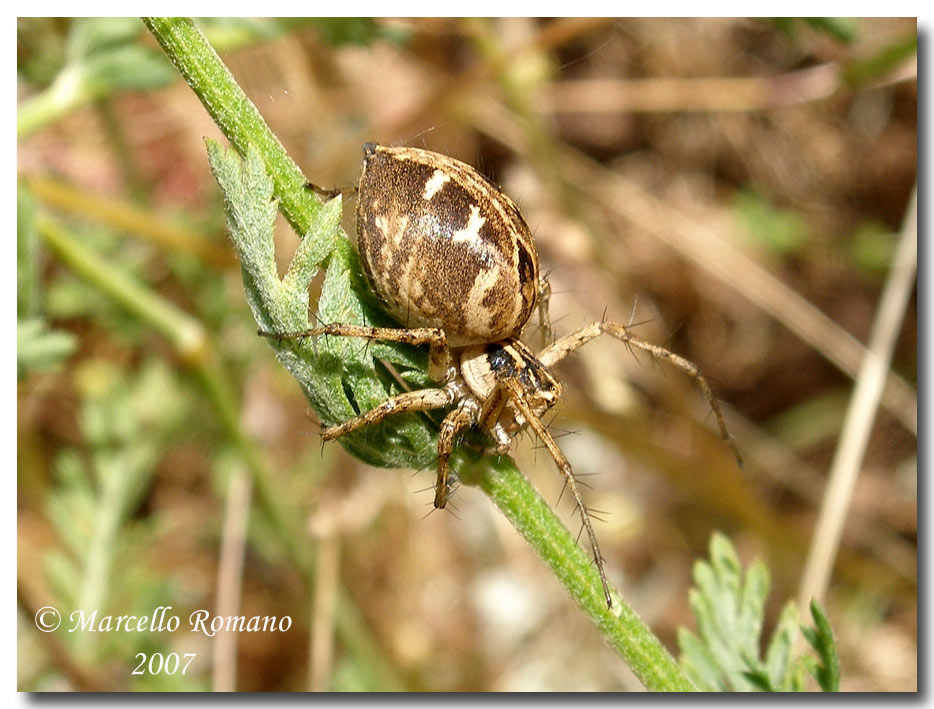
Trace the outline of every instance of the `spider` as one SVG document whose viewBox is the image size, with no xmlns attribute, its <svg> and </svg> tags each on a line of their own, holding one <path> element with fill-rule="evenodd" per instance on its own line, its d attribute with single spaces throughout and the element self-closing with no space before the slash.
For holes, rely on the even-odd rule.
<svg viewBox="0 0 934 709">
<path fill-rule="evenodd" d="M 536 355 L 519 337 L 536 307 L 543 326 L 548 330 L 547 303 L 550 288 L 541 273 L 532 235 L 514 203 L 470 166 L 446 156 L 420 149 L 387 147 L 369 143 L 364 146 L 363 170 L 358 188 L 357 223 L 358 247 L 366 277 L 388 313 L 401 325 L 397 328 L 331 323 L 300 332 L 259 334 L 279 340 L 322 336 L 349 336 L 429 347 L 428 375 L 438 386 L 397 394 L 369 411 L 322 431 L 323 440 L 332 440 L 398 413 L 452 408 L 440 424 L 434 508 L 445 508 L 454 479 L 449 462 L 459 437 L 466 429 L 479 430 L 490 438 L 489 454 L 503 454 L 517 433 L 530 428 L 551 455 L 573 497 L 598 570 L 607 607 L 613 608 L 604 560 L 572 467 L 541 419 L 561 396 L 561 384 L 550 372 L 557 363 L 594 338 L 606 334 L 680 368 L 697 382 L 716 417 L 721 435 L 741 463 L 712 390 L 693 362 L 633 335 L 630 326 L 607 321 L 595 322 L 553 342 Z"/>
</svg>

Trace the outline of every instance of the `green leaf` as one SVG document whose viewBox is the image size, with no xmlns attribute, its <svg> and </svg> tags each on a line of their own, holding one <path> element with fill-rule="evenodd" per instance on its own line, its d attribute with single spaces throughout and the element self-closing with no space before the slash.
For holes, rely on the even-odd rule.
<svg viewBox="0 0 934 709">
<path fill-rule="evenodd" d="M 799 28 L 807 26 L 816 31 L 827 35 L 841 42 L 849 43 L 857 39 L 859 27 L 858 22 L 855 18 L 833 17 L 823 17 L 801 18 L 781 17 L 772 19 L 772 24 L 789 37 L 793 39 L 797 37 Z"/>
<path fill-rule="evenodd" d="M 734 201 L 735 207 L 746 228 L 746 232 L 750 239 L 779 254 L 793 254 L 805 246 L 810 238 L 810 232 L 804 220 L 794 211 L 780 208 L 772 204 L 766 197 L 751 189 L 747 189 L 737 193 Z"/>
<path fill-rule="evenodd" d="M 131 17 L 99 17 L 95 18 L 79 18 L 74 20 L 66 44 L 69 62 L 79 63 L 89 58 L 135 41 L 139 36 L 143 28 L 138 19 Z"/>
<path fill-rule="evenodd" d="M 270 310 L 273 304 L 278 302 L 280 285 L 276 266 L 273 239 L 273 226 L 277 210 L 273 197 L 272 183 L 262 166 L 256 164 L 256 155 L 251 153 L 245 166 L 235 151 L 225 149 L 215 141 L 207 140 L 210 167 L 224 195 L 228 227 L 239 258 L 248 300 L 258 323 L 262 329 L 269 331 L 284 327 L 302 328 L 303 311 L 275 313 L 276 320 Z"/>
<path fill-rule="evenodd" d="M 728 688 L 721 681 L 719 665 L 711 650 L 686 628 L 680 627 L 677 631 L 677 640 L 682 653 L 681 661 L 682 669 L 695 686 L 702 691 L 724 691 Z"/>
<path fill-rule="evenodd" d="M 845 69 L 843 73 L 843 79 L 850 87 L 858 87 L 886 75 L 917 53 L 917 33 L 900 38 L 885 46 L 869 57 L 852 62 Z"/>
<path fill-rule="evenodd" d="M 859 31 L 859 26 L 857 18 L 837 17 L 812 17 L 805 20 L 810 27 L 831 37 L 845 43 L 849 43 L 853 41 L 858 37 Z"/>
<path fill-rule="evenodd" d="M 75 336 L 65 331 L 52 330 L 44 320 L 37 318 L 17 322 L 17 377 L 22 380 L 30 371 L 53 371 L 59 368 L 62 362 L 77 349 L 77 340 Z"/>
<path fill-rule="evenodd" d="M 39 309 L 39 292 L 40 280 L 38 276 L 38 243 L 35 220 L 35 202 L 28 190 L 19 186 L 17 193 L 17 317 L 22 318 L 37 316 Z"/>
<path fill-rule="evenodd" d="M 698 688 L 708 691 L 804 691 L 805 669 L 812 668 L 822 688 L 837 687 L 839 676 L 832 636 L 825 616 L 815 614 L 816 631 L 804 629 L 824 663 L 819 667 L 812 656 L 793 658 L 792 652 L 798 628 L 797 612 L 793 601 L 785 606 L 774 631 L 764 660 L 760 659 L 760 638 L 769 583 L 768 571 L 762 562 L 756 561 L 744 573 L 733 546 L 725 536 L 715 532 L 710 542 L 710 562 L 697 561 L 694 570 L 695 587 L 690 593 L 690 603 L 697 621 L 700 637 L 681 627 L 678 632 L 682 669 Z"/>
<path fill-rule="evenodd" d="M 744 594 L 740 562 L 732 546 L 724 536 L 718 533 L 713 535 L 710 546 L 710 563 L 698 561 L 694 569 L 694 587 L 689 596 L 691 606 L 697 620 L 701 641 L 708 651 L 719 671 L 717 683 L 721 688 L 743 691 L 753 690 L 753 685 L 743 673 L 760 668 L 750 665 L 750 659 L 758 656 L 759 631 L 761 619 L 748 618 L 750 610 L 761 607 L 762 600 L 753 596 L 767 590 L 768 581 L 761 571 L 756 572 L 752 583 L 748 583 Z M 692 658 L 692 664 L 700 664 L 702 660 Z"/>
<path fill-rule="evenodd" d="M 98 615 L 147 614 L 158 604 L 178 605 L 178 596 L 167 581 L 153 575 L 151 550 L 159 548 L 157 513 L 141 518 L 135 514 L 148 491 L 159 459 L 183 429 L 180 422 L 190 420 L 188 401 L 182 394 L 182 379 L 162 360 L 145 361 L 137 372 L 128 374 L 122 366 L 102 359 L 90 359 L 75 368 L 75 385 L 82 399 L 79 420 L 82 443 L 62 449 L 55 457 L 55 481 L 46 498 L 46 515 L 58 541 L 43 553 L 41 560 L 58 607 L 91 612 L 98 608 Z M 78 633 L 61 638 L 79 659 L 87 663 L 106 658 L 125 658 L 140 650 L 162 649 L 165 642 L 149 635 Z"/>
<path fill-rule="evenodd" d="M 170 64 L 162 54 L 140 43 L 139 39 L 145 28 L 137 18 L 124 17 L 120 18 L 89 18 L 75 20 L 68 41 L 68 59 L 73 69 L 78 67 L 88 90 L 96 96 L 117 90 L 155 88 L 169 83 L 175 75 Z"/>
<path fill-rule="evenodd" d="M 387 38 L 393 41 L 401 42 L 407 39 L 408 35 L 404 32 L 389 30 L 371 18 L 358 17 L 348 18 L 335 18 L 315 18 L 312 23 L 326 42 L 334 46 L 349 45 L 366 45 L 378 40 Z"/>
<path fill-rule="evenodd" d="M 240 259 L 248 301 L 261 331 L 279 333 L 303 332 L 313 326 L 309 321 L 308 286 L 324 261 L 328 263 L 318 303 L 317 322 L 371 325 L 393 325 L 366 288 L 356 253 L 340 230 L 341 202 L 334 199 L 318 211 L 291 262 L 284 279 L 279 279 L 273 252 L 273 226 L 276 210 L 272 181 L 257 150 L 250 148 L 245 159 L 209 140 L 208 147 L 210 165 L 224 194 L 230 233 Z M 334 426 L 374 407 L 402 388 L 391 378 L 381 360 L 386 360 L 410 379 L 424 384 L 425 352 L 401 345 L 346 337 L 322 337 L 269 341 L 281 362 L 297 380 L 322 423 Z M 366 462 L 382 467 L 419 469 L 434 460 L 438 424 L 422 414 L 401 414 L 338 439 L 343 446 Z"/>
<path fill-rule="evenodd" d="M 851 236 L 848 245 L 848 254 L 854 265 L 864 272 L 873 276 L 880 277 L 887 273 L 892 263 L 898 240 L 897 236 L 886 226 L 877 222 L 869 222 L 859 226 Z"/>
<path fill-rule="evenodd" d="M 211 17 L 198 19 L 198 23 L 210 41 L 211 45 L 222 53 L 253 44 L 272 40 L 284 34 L 295 20 L 288 18 L 236 17 Z"/>
<path fill-rule="evenodd" d="M 127 90 L 142 90 L 161 87 L 169 83 L 174 77 L 174 71 L 164 57 L 141 45 L 127 45 L 114 47 L 88 59 L 85 65 L 85 78 L 92 93 L 99 94 Z"/>
<path fill-rule="evenodd" d="M 795 682 L 799 679 L 796 665 L 793 661 L 792 656 L 793 645 L 798 633 L 798 619 L 797 608 L 794 602 L 789 601 L 784 608 L 774 631 L 765 656 L 765 668 L 773 686 L 782 691 L 800 691 L 800 683 Z"/>
<path fill-rule="evenodd" d="M 823 609 L 817 600 L 813 599 L 810 605 L 811 613 L 815 623 L 815 628 L 802 627 L 802 631 L 809 643 L 818 653 L 820 660 L 820 664 L 812 667 L 812 673 L 822 689 L 827 692 L 839 692 L 840 669 L 834 637 L 829 622 Z"/>
<path fill-rule="evenodd" d="M 155 88 L 166 84 L 174 78 L 174 73 L 165 57 L 152 48 L 139 43 L 144 27 L 137 18 L 82 18 L 73 21 L 66 42 L 65 63 L 51 84 L 19 105 L 17 113 L 17 135 L 21 138 L 64 116 L 79 106 L 117 90 Z"/>
</svg>

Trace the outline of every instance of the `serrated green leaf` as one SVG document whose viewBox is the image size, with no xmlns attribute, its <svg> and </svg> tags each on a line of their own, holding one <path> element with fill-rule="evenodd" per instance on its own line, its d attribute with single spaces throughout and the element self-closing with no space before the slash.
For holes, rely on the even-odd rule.
<svg viewBox="0 0 934 709">
<path fill-rule="evenodd" d="M 742 675 L 750 684 L 752 689 L 763 692 L 772 692 L 779 690 L 772 685 L 771 680 L 766 671 L 761 668 L 744 671 Z"/>
<path fill-rule="evenodd" d="M 71 558 L 57 549 L 50 549 L 44 556 L 42 560 L 42 566 L 50 587 L 55 597 L 64 601 L 73 609 L 76 599 L 73 592 L 80 586 L 80 570 Z"/>
<path fill-rule="evenodd" d="M 840 669 L 836 646 L 831 627 L 824 611 L 817 599 L 812 599 L 810 606 L 811 613 L 815 623 L 815 628 L 802 627 L 802 631 L 809 643 L 817 652 L 820 658 L 820 665 L 816 664 L 810 668 L 813 675 L 822 689 L 827 692 L 839 692 Z"/>
<path fill-rule="evenodd" d="M 794 669 L 794 663 L 792 659 L 792 649 L 798 630 L 798 621 L 797 608 L 795 602 L 788 602 L 784 608 L 777 623 L 767 650 L 765 658 L 765 667 L 773 685 L 784 691 L 789 691 L 793 690 L 792 677 Z"/>
<path fill-rule="evenodd" d="M 240 261 L 247 298 L 258 324 L 265 330 L 274 330 L 279 323 L 274 322 L 265 304 L 278 302 L 279 281 L 276 267 L 273 243 L 273 227 L 276 214 L 272 182 L 264 169 L 258 169 L 256 163 L 260 158 L 252 151 L 245 163 L 235 151 L 226 149 L 214 140 L 207 140 L 210 167 L 224 195 L 228 227 Z M 294 326 L 300 329 L 301 317 Z"/>
<path fill-rule="evenodd" d="M 721 675 L 719 671 L 719 665 L 706 645 L 702 642 L 692 633 L 684 628 L 678 628 L 678 645 L 682 652 L 681 665 L 686 675 L 699 690 L 711 692 L 718 691 L 724 691 L 728 688 L 722 684 Z"/>
<path fill-rule="evenodd" d="M 342 198 L 338 196 L 324 204 L 320 214 L 320 218 L 304 236 L 294 254 L 283 280 L 285 286 L 293 291 L 293 297 L 306 293 L 312 281 L 318 272 L 321 265 L 336 247 L 340 231 L 339 227 L 342 213 Z"/>
<path fill-rule="evenodd" d="M 722 690 L 743 691 L 803 691 L 805 674 L 809 669 L 817 677 L 822 687 L 833 687 L 838 683 L 839 671 L 829 625 L 819 609 L 814 621 L 821 630 L 803 629 L 809 640 L 824 660 L 821 666 L 810 656 L 792 658 L 792 651 L 798 627 L 796 606 L 790 601 L 784 608 L 769 643 L 765 661 L 760 659 L 760 638 L 769 583 L 768 570 L 761 561 L 754 562 L 744 573 L 734 548 L 725 536 L 717 532 L 712 535 L 710 546 L 710 562 L 697 561 L 694 568 L 694 587 L 689 593 L 690 605 L 695 616 L 700 638 L 680 627 L 678 634 L 682 669 L 697 686 L 708 691 Z"/>
<path fill-rule="evenodd" d="M 742 592 L 738 617 L 739 636 L 746 639 L 747 643 L 745 650 L 751 657 L 758 657 L 765 604 L 770 584 L 768 570 L 760 560 L 751 565 L 747 570 Z"/>
<path fill-rule="evenodd" d="M 272 182 L 256 150 L 250 149 L 245 159 L 209 140 L 208 148 L 211 167 L 224 193 L 230 233 L 241 261 L 247 297 L 261 331 L 281 333 L 303 332 L 311 327 L 308 315 L 308 286 L 323 261 L 328 263 L 317 306 L 316 323 L 333 323 L 390 326 L 394 323 L 381 310 L 366 285 L 355 251 L 340 230 L 341 204 L 334 200 L 320 210 L 295 254 L 283 281 L 278 277 L 273 254 L 273 222 L 275 215 Z M 283 365 L 300 383 L 304 393 L 324 425 L 334 425 L 375 407 L 400 390 L 379 362 L 383 358 L 418 382 L 420 375 L 411 373 L 424 370 L 425 354 L 417 349 L 392 343 L 374 342 L 359 338 L 324 336 L 320 337 L 270 341 Z M 401 414 L 338 439 L 343 446 L 365 461 L 381 467 L 420 468 L 433 460 L 436 434 L 428 417 L 418 414 Z"/>
</svg>

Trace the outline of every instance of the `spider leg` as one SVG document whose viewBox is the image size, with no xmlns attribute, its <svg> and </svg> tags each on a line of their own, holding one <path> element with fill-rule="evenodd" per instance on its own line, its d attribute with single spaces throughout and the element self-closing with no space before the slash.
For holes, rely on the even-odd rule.
<svg viewBox="0 0 934 709">
<path fill-rule="evenodd" d="M 441 425 L 438 441 L 438 472 L 435 490 L 434 508 L 443 509 L 447 503 L 450 470 L 449 459 L 452 453 L 457 436 L 463 429 L 469 427 L 475 422 L 476 416 L 469 408 L 462 405 L 453 410 L 446 416 Z"/>
<path fill-rule="evenodd" d="M 540 277 L 538 285 L 537 304 L 539 319 L 539 324 L 542 332 L 543 342 L 550 343 L 553 338 L 553 332 L 551 327 L 549 305 L 551 294 L 551 287 L 546 273 Z"/>
<path fill-rule="evenodd" d="M 612 601 L 605 570 L 605 563 L 600 550 L 588 511 L 582 499 L 579 487 L 570 464 L 540 419 L 524 399 L 521 385 L 516 379 L 505 379 L 502 383 L 510 392 L 513 403 L 525 419 L 529 426 L 545 445 L 560 471 L 564 475 L 568 489 L 571 491 L 581 517 L 582 524 L 590 543 L 595 563 L 601 580 L 607 608 L 612 608 Z"/>
<path fill-rule="evenodd" d="M 287 333 L 279 333 L 257 330 L 260 336 L 279 341 L 308 338 L 323 335 L 355 337 L 395 342 L 412 345 L 430 345 L 428 373 L 432 380 L 440 382 L 450 379 L 452 359 L 445 332 L 440 328 L 414 328 L 408 329 L 364 326 L 338 323 L 332 323 L 302 331 Z"/>
<path fill-rule="evenodd" d="M 541 353 L 539 359 L 548 369 L 591 340 L 603 334 L 608 334 L 624 343 L 627 347 L 639 349 L 646 352 L 653 357 L 666 360 L 683 371 L 697 383 L 715 416 L 722 438 L 732 451 L 740 468 L 743 468 L 743 461 L 729 433 L 720 407 L 707 381 L 701 374 L 695 364 L 667 349 L 644 340 L 633 335 L 630 326 L 604 321 L 600 321 L 584 327 L 558 340 Z"/>
<path fill-rule="evenodd" d="M 425 389 L 402 393 L 392 397 L 367 412 L 340 424 L 323 429 L 321 435 L 324 440 L 332 440 L 365 426 L 377 423 L 391 415 L 404 412 L 425 411 L 446 407 L 453 403 L 454 397 L 452 392 L 445 388 L 443 389 Z"/>
<path fill-rule="evenodd" d="M 314 184 L 310 182 L 306 182 L 304 186 L 307 189 L 314 192 L 326 200 L 345 194 L 352 197 L 357 191 L 357 187 L 355 186 L 344 188 L 333 188 L 329 189 Z"/>
</svg>

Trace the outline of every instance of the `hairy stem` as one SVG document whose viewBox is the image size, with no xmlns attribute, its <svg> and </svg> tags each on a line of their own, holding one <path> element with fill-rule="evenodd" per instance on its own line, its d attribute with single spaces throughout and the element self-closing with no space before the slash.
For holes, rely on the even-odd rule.
<svg viewBox="0 0 934 709">
<path fill-rule="evenodd" d="M 696 691 L 675 660 L 626 602 L 611 588 L 613 609 L 607 609 L 598 572 L 589 556 L 517 468 L 509 457 L 483 459 L 470 466 L 461 466 L 460 477 L 463 483 L 477 486 L 484 491 L 548 566 L 580 607 L 592 620 L 649 691 Z"/>
</svg>

